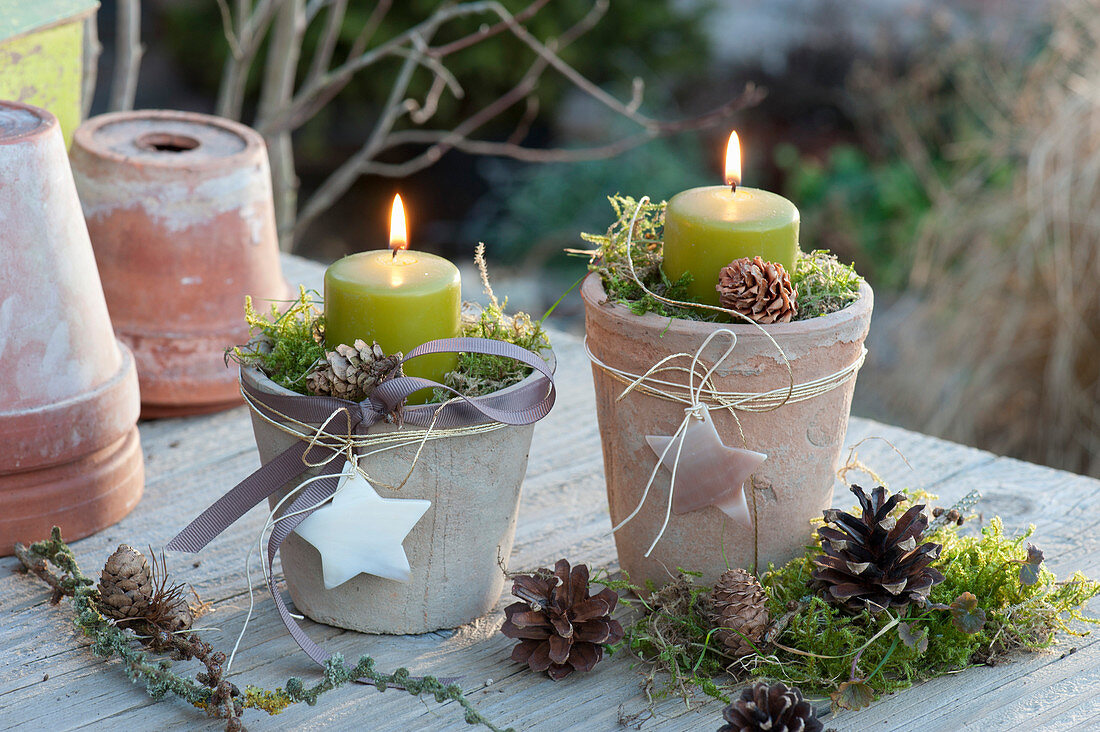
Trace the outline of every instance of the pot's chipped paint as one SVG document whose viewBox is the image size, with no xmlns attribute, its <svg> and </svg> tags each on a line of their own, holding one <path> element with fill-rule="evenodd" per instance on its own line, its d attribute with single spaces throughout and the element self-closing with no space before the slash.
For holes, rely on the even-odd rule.
<svg viewBox="0 0 1100 732">
<path fill-rule="evenodd" d="M 85 216 L 90 219 L 103 220 L 119 209 L 141 208 L 147 217 L 157 222 L 167 231 L 181 233 L 193 228 L 209 225 L 212 219 L 224 214 L 239 215 L 247 226 L 250 243 L 257 246 L 263 243 L 265 226 L 271 226 L 270 187 L 261 182 L 268 179 L 258 178 L 256 171 L 237 169 L 196 182 L 185 179 L 175 181 L 161 180 L 153 188 L 147 179 L 124 180 L 116 178 L 108 182 L 102 179 L 92 180 L 78 170 L 74 172 Z"/>
</svg>

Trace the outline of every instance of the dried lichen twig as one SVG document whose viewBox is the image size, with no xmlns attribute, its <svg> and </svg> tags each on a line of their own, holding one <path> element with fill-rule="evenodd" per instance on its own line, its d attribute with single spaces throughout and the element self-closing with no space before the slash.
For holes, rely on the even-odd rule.
<svg viewBox="0 0 1100 732">
<path fill-rule="evenodd" d="M 226 732 L 237 732 L 244 729 L 241 716 L 245 708 L 257 708 L 276 715 L 292 703 L 315 704 L 321 694 L 352 681 L 369 680 L 381 691 L 392 685 L 413 695 L 430 694 L 440 703 L 453 699 L 462 707 L 467 724 L 480 724 L 495 732 L 513 732 L 497 727 L 477 711 L 456 684 L 445 684 L 435 677 L 412 678 L 407 669 L 400 668 L 389 674 L 378 672 L 371 657 L 363 655 L 354 667 L 348 667 L 340 654 L 334 654 L 325 665 L 324 677 L 314 686 L 306 687 L 300 678 L 291 677 L 284 687 L 273 691 L 249 686 L 244 694 L 224 677 L 225 654 L 215 651 L 194 632 L 173 633 L 145 619 L 125 629 L 104 617 L 97 607 L 99 595 L 93 580 L 82 573 L 71 550 L 62 539 L 60 529 L 54 526 L 49 540 L 37 542 L 28 547 L 20 543 L 15 545 L 15 553 L 25 568 L 53 588 L 55 605 L 63 595 L 73 598 L 74 624 L 91 642 L 92 653 L 105 658 L 118 657 L 126 674 L 133 681 L 142 683 L 151 697 L 158 701 L 170 693 L 206 711 L 209 716 L 226 719 Z M 194 679 L 175 673 L 168 659 L 152 660 L 141 645 L 155 652 L 171 652 L 176 660 L 196 659 L 206 667 Z M 48 562 L 61 570 L 60 576 L 49 570 Z"/>
</svg>

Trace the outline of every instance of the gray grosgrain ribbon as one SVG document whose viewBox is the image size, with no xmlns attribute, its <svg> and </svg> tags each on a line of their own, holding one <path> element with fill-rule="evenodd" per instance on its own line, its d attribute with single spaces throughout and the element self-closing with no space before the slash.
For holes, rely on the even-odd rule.
<svg viewBox="0 0 1100 732">
<path fill-rule="evenodd" d="M 287 415 L 306 423 L 322 423 L 340 409 L 348 415 L 347 434 L 361 434 L 399 408 L 408 395 L 423 388 L 442 388 L 461 398 L 445 405 L 430 404 L 403 408 L 403 422 L 411 425 L 441 429 L 499 422 L 512 425 L 527 425 L 544 418 L 552 408 L 556 396 L 552 373 L 546 361 L 536 354 L 509 343 L 489 339 L 464 337 L 430 341 L 417 347 L 404 357 L 402 363 L 425 354 L 466 352 L 507 357 L 528 365 L 542 375 L 503 393 L 471 398 L 427 378 L 404 376 L 381 383 L 368 400 L 358 403 L 331 397 L 295 395 L 273 395 L 257 391 L 242 381 L 242 388 L 256 408 L 269 412 L 268 416 Z M 245 513 L 308 468 L 307 453 L 314 449 L 340 450 L 343 446 L 320 440 L 311 443 L 300 440 L 243 480 L 200 514 L 167 544 L 167 550 L 198 552 Z M 309 485 L 281 513 L 289 517 L 276 523 L 268 540 L 266 559 L 269 577 L 273 561 L 284 539 L 327 498 L 336 491 L 342 462 L 331 460 L 320 469 L 325 476 Z M 269 587 L 283 622 L 300 647 L 321 666 L 332 655 L 312 641 L 291 616 L 274 582 Z"/>
</svg>

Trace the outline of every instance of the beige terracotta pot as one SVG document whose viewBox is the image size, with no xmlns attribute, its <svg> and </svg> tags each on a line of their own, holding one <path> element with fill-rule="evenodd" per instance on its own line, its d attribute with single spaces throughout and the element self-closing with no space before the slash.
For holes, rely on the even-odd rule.
<svg viewBox="0 0 1100 732">
<path fill-rule="evenodd" d="M 324 589 L 320 556 L 314 547 L 293 533 L 283 543 L 280 551 L 283 571 L 290 594 L 297 609 L 317 622 L 362 632 L 396 634 L 422 633 L 462 625 L 492 610 L 500 598 L 506 580 L 502 568 L 510 554 L 515 532 L 521 487 L 526 469 L 534 425 L 503 427 L 489 432 L 426 442 L 409 482 L 397 493 L 375 485 L 381 497 L 428 499 L 432 505 L 402 542 L 412 570 L 407 583 L 361 574 L 334 589 Z M 416 446 L 376 454 L 365 459 L 361 466 L 380 482 L 396 486 L 410 470 Z M 292 445 L 294 438 L 253 414 L 253 427 L 262 463 L 266 463 Z M 261 391 L 276 394 L 292 394 L 254 369 L 242 369 L 240 378 Z M 291 489 L 316 472 L 308 472 L 283 487 L 269 502 L 272 507 Z M 378 424 L 369 429 L 373 433 L 395 430 L 394 425 Z M 553 354 L 544 355 L 554 369 Z"/>
<path fill-rule="evenodd" d="M 664 523 L 671 475 L 662 467 L 642 511 L 615 534 L 620 564 L 634 582 L 666 582 L 678 568 L 702 572 L 704 581 L 712 583 L 728 566 L 765 571 L 769 563 L 781 564 L 796 556 L 811 538 L 810 521 L 831 505 L 835 476 L 846 433 L 855 379 L 808 401 L 787 404 L 772 412 L 737 412 L 746 441 L 742 442 L 735 420 L 725 409 L 710 412 L 723 443 L 768 454 L 768 458 L 745 487 L 751 514 L 755 498 L 755 529 L 738 525 L 713 506 L 673 517 L 649 559 L 643 556 Z M 774 345 L 753 325 L 722 325 L 632 313 L 625 307 L 609 303 L 598 275 L 588 275 L 581 288 L 586 314 L 586 339 L 593 355 L 609 366 L 640 376 L 664 356 L 682 352 L 694 354 L 716 328 L 730 328 L 738 337 L 736 349 L 714 375 L 714 384 L 721 391 L 760 392 L 789 386 L 788 372 Z M 645 441 L 646 435 L 672 435 L 684 417 L 684 405 L 636 392 L 616 401 L 626 385 L 593 363 L 597 411 L 603 447 L 609 508 L 615 526 L 636 508 L 657 458 Z M 864 283 L 859 300 L 843 310 L 821 318 L 765 327 L 786 353 L 797 384 L 833 374 L 858 360 L 868 330 L 873 304 L 873 290 Z M 709 365 L 716 362 L 729 343 L 715 339 L 702 356 Z"/>
<path fill-rule="evenodd" d="M 143 460 L 136 424 L 139 406 L 137 377 L 131 352 L 115 339 L 57 120 L 47 111 L 13 102 L 0 102 L 0 429 L 0 555 L 10 554 L 14 543 L 47 538 L 52 525 L 59 525 L 66 539 L 79 539 L 118 521 L 137 505 L 143 490 Z"/>
<path fill-rule="evenodd" d="M 108 114 L 90 119 L 76 130 L 71 152 L 74 174 L 116 332 L 134 351 L 140 379 L 143 417 L 177 416 L 215 411 L 240 404 L 236 373 L 222 359 L 225 345 L 247 341 L 248 329 L 241 316 L 246 294 L 254 297 L 258 309 L 267 308 L 266 300 L 285 300 L 288 290 L 281 274 L 266 145 L 256 131 L 226 119 L 184 112 L 143 110 Z"/>
</svg>

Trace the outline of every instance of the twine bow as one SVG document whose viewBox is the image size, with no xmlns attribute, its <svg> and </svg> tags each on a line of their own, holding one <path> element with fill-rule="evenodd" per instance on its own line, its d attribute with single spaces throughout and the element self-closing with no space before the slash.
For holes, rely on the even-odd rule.
<svg viewBox="0 0 1100 732">
<path fill-rule="evenodd" d="M 456 398 L 444 403 L 407 407 L 401 412 L 404 424 L 442 429 L 500 422 L 509 425 L 529 425 L 548 415 L 556 399 L 552 370 L 542 357 L 512 344 L 489 339 L 463 337 L 430 341 L 410 351 L 401 364 L 426 354 L 466 352 L 507 357 L 531 367 L 542 376 L 505 392 L 472 399 L 431 379 L 408 376 L 397 377 L 378 386 L 368 400 L 358 403 L 332 397 L 266 394 L 242 381 L 242 391 L 252 408 L 268 418 L 289 417 L 300 423 L 320 424 L 314 434 L 300 438 L 290 447 L 236 485 L 193 520 L 166 545 L 167 550 L 198 552 L 249 510 L 308 469 L 320 468 L 321 475 L 307 481 L 274 525 L 267 544 L 265 563 L 268 576 L 279 547 L 292 531 L 335 492 L 339 482 L 341 462 L 335 458 L 353 449 L 352 435 L 365 435 L 369 429 L 397 410 L 410 394 L 424 388 L 439 388 L 454 394 Z M 321 666 L 332 655 L 312 641 L 291 615 L 274 582 L 269 589 L 285 626 L 301 648 Z M 334 435 L 327 428 L 339 415 L 346 416 L 346 437 Z M 314 450 L 328 451 L 314 457 Z"/>
<path fill-rule="evenodd" d="M 716 371 L 734 351 L 737 343 L 737 336 L 733 331 L 723 328 L 714 331 L 709 334 L 692 357 L 689 374 L 688 389 L 690 403 L 685 407 L 683 419 L 659 455 L 636 508 L 613 528 L 612 532 L 617 531 L 636 516 L 642 509 L 659 471 L 673 446 L 677 449 L 670 468 L 669 493 L 664 520 L 660 529 L 644 555 L 647 559 L 662 537 L 670 521 L 677 482 L 677 474 L 688 428 L 692 421 L 703 421 L 710 408 L 702 399 L 704 389 L 714 390 L 711 378 Z M 714 339 L 720 335 L 729 336 L 730 344 L 720 357 L 707 369 L 696 384 L 697 370 L 702 354 Z M 675 354 L 659 361 L 645 373 L 635 379 L 621 392 L 615 401 L 620 401 L 657 371 L 670 359 L 679 357 L 683 354 Z M 739 428 L 741 424 L 734 413 Z"/>
</svg>

